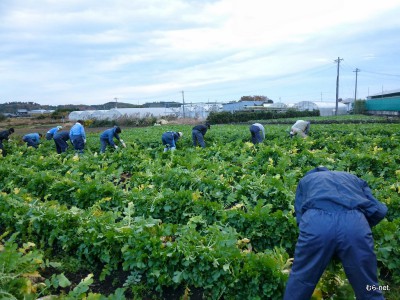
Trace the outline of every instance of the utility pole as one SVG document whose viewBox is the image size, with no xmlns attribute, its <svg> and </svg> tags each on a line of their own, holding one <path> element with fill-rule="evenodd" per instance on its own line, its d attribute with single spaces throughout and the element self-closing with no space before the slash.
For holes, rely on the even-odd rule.
<svg viewBox="0 0 400 300">
<path fill-rule="evenodd" d="M 185 118 L 185 104 L 184 95 L 184 91 L 181 91 L 182 95 L 183 103 L 182 109 L 183 107 L 183 118 Z"/>
<path fill-rule="evenodd" d="M 354 104 L 355 104 L 357 100 L 357 86 L 358 72 L 360 72 L 360 69 L 356 68 L 353 72 L 357 73 L 356 74 L 355 85 L 355 89 Z"/>
<path fill-rule="evenodd" d="M 344 60 L 343 59 L 342 60 L 339 56 L 338 59 L 334 61 L 337 62 L 337 72 L 336 89 L 336 100 L 335 115 L 337 115 L 338 109 L 338 102 L 339 86 L 339 71 L 340 61 Z"/>
<path fill-rule="evenodd" d="M 115 109 L 117 109 L 117 102 L 118 98 L 116 97 L 114 98 L 115 102 Z"/>
</svg>

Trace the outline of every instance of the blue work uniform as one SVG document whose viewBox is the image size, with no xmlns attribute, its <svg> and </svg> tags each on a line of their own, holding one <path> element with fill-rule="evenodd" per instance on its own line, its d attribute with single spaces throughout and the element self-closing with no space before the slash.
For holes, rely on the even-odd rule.
<svg viewBox="0 0 400 300">
<path fill-rule="evenodd" d="M 251 136 L 252 142 L 253 144 L 262 143 L 265 138 L 265 130 L 263 125 L 259 123 L 254 123 L 256 124 L 252 124 L 249 129 L 250 129 Z"/>
<path fill-rule="evenodd" d="M 6 131 L 1 131 L 0 134 L 0 148 L 2 151 L 2 155 L 5 156 L 6 156 L 6 152 L 5 152 L 3 144 L 3 140 L 7 140 L 9 139 L 9 135 L 11 134 L 9 130 L 4 130 Z"/>
<path fill-rule="evenodd" d="M 36 148 L 37 148 L 40 142 L 40 137 L 38 133 L 30 133 L 32 134 L 27 134 L 23 137 L 23 141 L 26 142 L 28 147 L 30 146 Z"/>
<path fill-rule="evenodd" d="M 206 125 L 197 125 L 192 128 L 192 134 L 193 146 L 195 146 L 196 147 L 198 143 L 202 148 L 204 148 L 206 147 L 204 139 L 204 137 L 209 127 Z"/>
<path fill-rule="evenodd" d="M 60 128 L 56 127 L 51 129 L 46 133 L 46 140 L 49 140 L 53 139 L 53 138 L 55 134 L 59 129 Z"/>
<path fill-rule="evenodd" d="M 176 149 L 176 143 L 177 141 L 180 137 L 178 132 L 175 132 L 169 131 L 162 134 L 162 144 L 166 146 L 164 149 L 164 152 L 171 150 L 172 151 Z"/>
<path fill-rule="evenodd" d="M 83 152 L 85 143 L 86 137 L 85 131 L 83 125 L 82 125 L 78 122 L 74 124 L 70 130 L 69 135 L 71 142 L 73 145 L 75 150 L 81 153 Z"/>
<path fill-rule="evenodd" d="M 104 153 L 107 146 L 108 145 L 112 146 L 110 147 L 115 147 L 114 138 L 115 137 L 119 142 L 120 140 L 120 138 L 117 132 L 116 133 L 117 128 L 115 126 L 114 128 L 108 129 L 103 132 L 100 136 L 101 149 L 100 150 L 101 153 Z"/>
<path fill-rule="evenodd" d="M 377 277 L 377 264 L 371 227 L 379 223 L 385 216 L 387 212 L 387 207 L 375 199 L 367 183 L 356 176 L 345 172 L 331 171 L 324 167 L 318 167 L 307 173 L 305 177 L 301 179 L 296 190 L 295 205 L 296 218 L 300 231 L 294 255 L 294 261 L 285 292 L 284 300 L 299 300 L 310 299 L 317 283 L 333 256 L 338 257 L 341 261 L 348 279 L 353 288 L 357 299 L 384 299 L 381 292 L 377 290 L 367 291 L 367 285 L 379 285 Z"/>
<path fill-rule="evenodd" d="M 68 146 L 67 142 L 69 139 L 69 132 L 67 131 L 62 131 L 60 132 L 56 132 L 54 135 L 53 139 L 55 143 L 57 153 L 60 154 L 67 151 Z"/>
</svg>

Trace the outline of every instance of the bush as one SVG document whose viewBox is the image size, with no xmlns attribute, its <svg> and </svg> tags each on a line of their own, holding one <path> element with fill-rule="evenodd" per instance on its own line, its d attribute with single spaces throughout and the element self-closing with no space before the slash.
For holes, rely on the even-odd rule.
<svg viewBox="0 0 400 300">
<path fill-rule="evenodd" d="M 307 111 L 299 111 L 290 109 L 285 112 L 281 113 L 270 111 L 256 111 L 252 112 L 248 111 L 240 111 L 232 113 L 230 112 L 211 112 L 208 117 L 207 121 L 213 124 L 239 123 L 254 120 L 279 119 L 284 118 L 302 117 L 319 116 L 320 114 L 319 110 Z"/>
</svg>

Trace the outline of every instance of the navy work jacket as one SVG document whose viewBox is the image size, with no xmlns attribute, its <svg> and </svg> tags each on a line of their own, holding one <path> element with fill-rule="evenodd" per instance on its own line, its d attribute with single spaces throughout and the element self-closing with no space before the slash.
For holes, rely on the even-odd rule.
<svg viewBox="0 0 400 300">
<path fill-rule="evenodd" d="M 208 129 L 209 128 L 205 125 L 197 125 L 193 127 L 192 130 L 196 130 L 200 132 L 202 132 L 200 133 L 204 136 L 206 133 Z"/>
<path fill-rule="evenodd" d="M 376 199 L 372 194 L 371 190 L 365 181 L 350 173 L 337 171 L 331 171 L 324 167 L 318 167 L 308 172 L 300 181 L 297 187 L 295 201 L 295 208 L 297 224 L 300 224 L 302 216 L 307 209 L 319 209 L 334 212 L 348 210 L 359 210 L 364 214 L 371 227 L 379 223 L 385 216 L 387 212 L 387 207 Z"/>
<path fill-rule="evenodd" d="M 116 127 L 105 130 L 100 136 L 100 138 L 103 139 L 108 140 L 111 146 L 114 146 L 115 144 L 113 140 L 114 136 L 118 141 L 120 141 L 120 137 L 119 137 L 118 133 L 116 133 L 117 128 L 114 128 Z"/>
</svg>

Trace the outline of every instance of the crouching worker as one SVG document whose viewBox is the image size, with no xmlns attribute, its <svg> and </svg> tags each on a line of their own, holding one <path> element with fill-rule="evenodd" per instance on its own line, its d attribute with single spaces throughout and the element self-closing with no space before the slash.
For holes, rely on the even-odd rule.
<svg viewBox="0 0 400 300">
<path fill-rule="evenodd" d="M 38 133 L 30 133 L 25 135 L 22 140 L 27 143 L 27 146 L 30 147 L 38 148 L 39 142 L 40 144 L 40 139 L 42 136 L 42 134 Z"/>
<path fill-rule="evenodd" d="M 114 149 L 118 149 L 118 147 L 114 142 L 114 137 L 119 141 L 125 149 L 126 145 L 122 139 L 120 139 L 119 135 L 121 132 L 121 128 L 117 126 L 113 126 L 115 127 L 105 130 L 100 136 L 100 141 L 101 147 L 100 152 L 103 153 L 105 152 L 107 145 L 111 145 L 109 146 L 116 148 Z"/>
<path fill-rule="evenodd" d="M 295 124 L 291 127 L 290 135 L 291 139 L 294 135 L 299 134 L 301 137 L 306 138 L 308 135 L 310 128 L 310 122 L 302 120 L 297 120 Z"/>
<path fill-rule="evenodd" d="M 181 138 L 183 136 L 182 132 L 175 132 L 169 131 L 162 134 L 162 144 L 165 145 L 164 152 L 168 151 L 169 150 L 174 151 L 176 148 L 176 143 L 180 137 Z"/>
<path fill-rule="evenodd" d="M 66 152 L 66 151 L 68 147 L 67 141 L 69 140 L 69 132 L 67 131 L 62 131 L 60 132 L 56 132 L 53 139 L 55 143 L 57 153 L 60 154 Z"/>
<path fill-rule="evenodd" d="M 208 129 L 210 129 L 210 124 L 208 123 L 197 125 L 192 128 L 192 136 L 193 146 L 196 147 L 198 143 L 204 149 L 206 146 L 204 139 L 204 137 Z"/>
<path fill-rule="evenodd" d="M 265 138 L 265 130 L 263 125 L 259 123 L 255 123 L 251 125 L 249 129 L 250 129 L 252 143 L 255 144 L 262 143 Z"/>
<path fill-rule="evenodd" d="M 69 136 L 72 144 L 73 144 L 74 148 L 77 153 L 83 153 L 85 144 L 86 144 L 86 135 L 85 130 L 83 124 L 84 124 L 83 120 L 78 120 L 71 128 L 69 132 Z"/>
<path fill-rule="evenodd" d="M 347 277 L 355 293 L 356 299 L 384 299 L 378 288 L 379 286 L 377 275 L 377 260 L 374 251 L 374 243 L 371 228 L 379 223 L 385 216 L 387 212 L 387 207 L 376 199 L 365 181 L 349 173 L 336 171 L 330 171 L 324 167 L 317 167 L 307 173 L 300 181 L 297 187 L 295 199 L 295 208 L 296 218 L 300 231 L 294 254 L 294 261 L 285 291 L 284 300 L 303 300 L 310 299 L 321 276 L 333 257 L 340 259 Z M 376 289 L 371 290 L 367 287 L 375 285 Z"/>
<path fill-rule="evenodd" d="M 9 140 L 9 136 L 13 133 L 14 133 L 14 128 L 10 128 L 7 130 L 1 131 L 0 134 L 0 149 L 3 157 L 7 156 L 6 155 L 6 152 L 3 145 L 3 140 Z"/>
<path fill-rule="evenodd" d="M 62 126 L 58 126 L 56 127 L 55 127 L 51 129 L 47 132 L 45 138 L 46 136 L 46 140 L 50 140 L 53 139 L 55 134 L 61 129 L 62 129 Z"/>
</svg>

